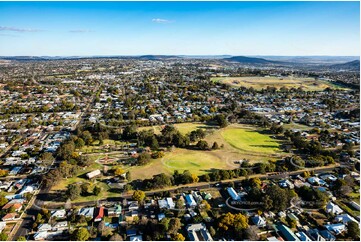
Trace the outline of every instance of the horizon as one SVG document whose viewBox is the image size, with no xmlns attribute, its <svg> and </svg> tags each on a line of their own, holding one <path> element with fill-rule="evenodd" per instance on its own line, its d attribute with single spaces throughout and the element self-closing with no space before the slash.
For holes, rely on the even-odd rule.
<svg viewBox="0 0 361 242">
<path fill-rule="evenodd" d="M 0 2 L 0 39 L 2 43 L 0 50 L 1 56 L 131 56 L 154 55 L 218 56 L 222 55 L 243 56 L 360 56 L 360 2 Z M 158 53 L 156 54 L 139 54 L 141 53 Z"/>
</svg>

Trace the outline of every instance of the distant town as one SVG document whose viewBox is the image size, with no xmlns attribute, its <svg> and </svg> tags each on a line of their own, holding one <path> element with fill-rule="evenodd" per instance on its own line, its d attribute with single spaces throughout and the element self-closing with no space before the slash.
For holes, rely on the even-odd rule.
<svg viewBox="0 0 361 242">
<path fill-rule="evenodd" d="M 360 57 L 308 57 L 187 56 L 147 55 L 142 56 L 54 57 L 0 57 L 0 240 L 125 241 L 241 241 L 311 241 L 360 240 Z"/>
</svg>

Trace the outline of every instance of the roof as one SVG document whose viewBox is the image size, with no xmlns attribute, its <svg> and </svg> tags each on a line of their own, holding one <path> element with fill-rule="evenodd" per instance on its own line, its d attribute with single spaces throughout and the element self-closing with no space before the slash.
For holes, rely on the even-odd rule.
<svg viewBox="0 0 361 242">
<path fill-rule="evenodd" d="M 100 219 L 104 217 L 104 207 L 101 207 L 97 209 L 97 214 L 95 218 L 96 219 Z"/>
<path fill-rule="evenodd" d="M 296 235 L 291 231 L 291 229 L 286 226 L 282 224 L 278 224 L 277 227 L 277 228 L 284 238 L 288 241 L 300 241 Z"/>
<path fill-rule="evenodd" d="M 337 233 L 335 234 L 337 235 L 343 232 L 343 230 L 344 232 L 346 228 L 344 224 L 340 223 L 336 224 L 325 225 L 326 229 L 330 231 Z"/>
<path fill-rule="evenodd" d="M 240 198 L 239 194 L 237 194 L 235 190 L 234 191 L 233 187 L 229 187 L 228 186 L 227 191 L 234 201 L 235 200 L 240 200 Z"/>
</svg>

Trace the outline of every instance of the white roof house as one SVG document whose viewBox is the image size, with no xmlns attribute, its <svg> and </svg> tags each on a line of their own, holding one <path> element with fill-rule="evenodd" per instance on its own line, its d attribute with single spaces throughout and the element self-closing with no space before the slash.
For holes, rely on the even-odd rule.
<svg viewBox="0 0 361 242">
<path fill-rule="evenodd" d="M 91 179 L 101 174 L 101 172 L 98 168 L 97 170 L 95 170 L 86 174 L 87 178 L 90 179 Z"/>
<path fill-rule="evenodd" d="M 62 218 L 64 218 L 66 216 L 66 212 L 65 209 L 63 209 L 59 210 L 51 211 L 51 217 Z"/>
<path fill-rule="evenodd" d="M 94 207 L 90 207 L 88 208 L 81 208 L 78 213 L 78 215 L 82 215 L 84 216 L 93 218 L 94 214 Z"/>
<path fill-rule="evenodd" d="M 343 210 L 337 205 L 331 202 L 329 202 L 326 206 L 326 212 L 329 213 L 335 214 L 339 214 L 343 213 Z"/>
<path fill-rule="evenodd" d="M 359 222 L 351 216 L 348 214 L 342 214 L 337 216 L 336 216 L 335 220 L 338 222 L 341 222 L 346 225 L 347 223 L 351 221 L 355 222 L 359 224 Z"/>
<path fill-rule="evenodd" d="M 170 197 L 166 198 L 166 199 L 168 206 L 168 208 L 172 209 L 175 208 L 175 205 L 172 198 Z"/>
<path fill-rule="evenodd" d="M 213 239 L 209 233 L 206 227 L 203 223 L 199 223 L 197 224 L 191 224 L 187 225 L 187 230 L 189 239 L 192 241 L 213 241 Z"/>
<path fill-rule="evenodd" d="M 48 231 L 52 230 L 52 226 L 50 224 L 46 223 L 42 224 L 41 223 L 38 227 L 38 230 L 39 232 Z"/>
</svg>

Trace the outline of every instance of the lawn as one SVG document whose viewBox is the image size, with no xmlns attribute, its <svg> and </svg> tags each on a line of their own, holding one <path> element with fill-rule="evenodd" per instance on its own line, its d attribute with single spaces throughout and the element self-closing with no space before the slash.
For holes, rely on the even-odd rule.
<svg viewBox="0 0 361 242">
<path fill-rule="evenodd" d="M 306 91 L 321 91 L 328 87 L 336 89 L 342 89 L 342 87 L 336 85 L 330 82 L 325 81 L 321 80 L 317 80 L 313 78 L 303 78 L 290 76 L 286 77 L 273 77 L 269 76 L 265 77 L 257 76 L 253 76 L 249 77 L 218 77 L 212 78 L 212 81 L 217 82 L 221 82 L 232 86 L 239 87 L 241 86 L 249 88 L 252 87 L 257 90 L 259 90 L 268 86 L 272 87 L 281 88 L 281 87 L 292 88 L 292 87 L 297 88 L 302 87 Z"/>
<path fill-rule="evenodd" d="M 279 151 L 279 143 L 275 140 L 270 137 L 270 136 L 262 134 L 254 129 L 238 128 L 230 128 L 220 132 L 225 141 L 233 147 L 242 151 L 269 154 L 275 153 Z"/>
<path fill-rule="evenodd" d="M 217 126 L 207 125 L 207 124 L 195 122 L 190 122 L 192 123 L 177 123 L 173 125 L 181 132 L 179 133 L 185 134 L 189 133 L 194 130 L 198 129 L 209 130 L 216 129 L 219 127 Z M 138 131 L 144 130 L 148 130 L 153 129 L 155 134 L 160 134 L 165 125 L 157 125 L 155 126 L 144 127 L 140 127 L 139 126 Z"/>
<path fill-rule="evenodd" d="M 162 160 L 162 162 L 171 173 L 175 170 L 182 172 L 185 170 L 188 170 L 197 175 L 206 173 L 214 169 L 225 169 L 229 168 L 226 163 L 221 161 L 219 157 L 215 156 L 212 151 L 203 151 L 193 150 L 177 149 L 177 150 L 167 154 Z"/>
<path fill-rule="evenodd" d="M 243 159 L 247 159 L 254 163 L 277 159 L 285 154 L 279 149 L 280 141 L 272 138 L 271 135 L 260 133 L 264 130 L 250 126 L 238 124 L 233 124 L 225 128 L 216 130 L 210 134 L 205 139 L 211 147 L 213 142 L 217 142 L 221 147 L 222 143 L 224 147 L 217 150 L 206 151 L 183 149 L 178 148 L 170 152 L 166 152 L 165 157 L 155 160 L 144 166 L 136 166 L 128 168 L 131 173 L 132 179 L 140 179 L 149 178 L 156 174 L 162 173 L 171 174 L 176 170 L 183 171 L 188 170 L 195 174 L 203 174 L 213 169 L 232 169 L 240 167 L 234 162 Z"/>
</svg>

